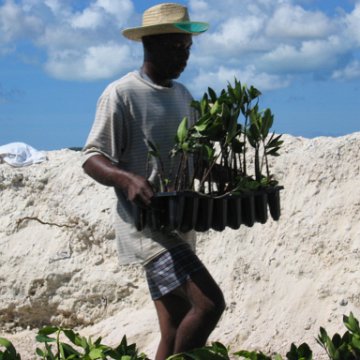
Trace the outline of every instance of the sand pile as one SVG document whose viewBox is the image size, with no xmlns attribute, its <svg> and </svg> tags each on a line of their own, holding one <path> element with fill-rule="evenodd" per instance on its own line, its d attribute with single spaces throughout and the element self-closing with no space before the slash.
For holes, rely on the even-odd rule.
<svg viewBox="0 0 360 360">
<path fill-rule="evenodd" d="M 252 228 L 242 227 L 236 231 L 228 229 L 221 233 L 210 231 L 199 235 L 198 253 L 222 288 L 227 302 L 227 309 L 209 341 L 220 341 L 234 349 L 260 349 L 266 353 L 274 351 L 285 354 L 291 343 L 307 342 L 315 352 L 315 359 L 322 359 L 324 352 L 315 341 L 320 326 L 324 326 L 330 334 L 337 332 L 343 333 L 342 315 L 353 311 L 356 317 L 360 318 L 360 132 L 343 137 L 307 139 L 284 136 L 285 144 L 280 157 L 272 160 L 272 168 L 279 181 L 286 188 L 281 192 L 282 215 L 278 223 L 270 219 L 265 225 L 256 224 Z M 70 150 L 48 151 L 48 161 L 24 168 L 13 168 L 5 164 L 0 164 L 0 334 L 12 340 L 24 359 L 31 359 L 34 353 L 36 329 L 49 323 L 75 327 L 83 335 L 103 336 L 103 342 L 109 345 L 118 344 L 124 334 L 142 350 L 152 358 L 159 338 L 155 311 L 148 295 L 142 270 L 139 266 L 118 267 L 112 226 L 113 190 L 99 185 L 82 173 L 80 152 Z"/>
</svg>

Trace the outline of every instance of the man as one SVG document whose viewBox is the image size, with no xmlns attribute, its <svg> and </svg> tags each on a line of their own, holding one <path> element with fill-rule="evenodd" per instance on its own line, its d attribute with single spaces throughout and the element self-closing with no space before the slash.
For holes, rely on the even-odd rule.
<svg viewBox="0 0 360 360">
<path fill-rule="evenodd" d="M 142 41 L 144 50 L 144 60 L 141 69 L 130 73 L 108 86 L 98 101 L 96 117 L 84 149 L 86 158 L 83 167 L 86 173 L 102 184 L 114 187 L 118 199 L 115 223 L 119 258 L 121 265 L 140 261 L 144 267 L 151 295 L 158 315 L 161 337 L 155 359 L 162 360 L 175 353 L 181 352 L 205 345 L 207 338 L 215 327 L 225 307 L 222 292 L 209 273 L 193 251 L 195 241 L 194 232 L 184 234 L 165 230 L 156 231 L 146 228 L 139 233 L 132 224 L 132 213 L 133 203 L 149 206 L 153 193 L 153 183 L 157 177 L 146 178 L 146 159 L 148 151 L 145 139 L 158 145 L 164 164 L 165 170 L 169 170 L 170 164 L 168 157 L 179 122 L 185 115 L 193 122 L 195 114 L 190 105 L 192 99 L 190 94 L 184 86 L 173 80 L 178 78 L 186 66 L 192 43 L 192 36 L 207 30 L 208 24 L 190 21 L 186 7 L 171 3 L 157 5 L 144 12 L 142 26 L 123 30 L 123 36 L 135 41 Z M 156 172 L 156 163 L 153 163 L 152 173 Z"/>
</svg>

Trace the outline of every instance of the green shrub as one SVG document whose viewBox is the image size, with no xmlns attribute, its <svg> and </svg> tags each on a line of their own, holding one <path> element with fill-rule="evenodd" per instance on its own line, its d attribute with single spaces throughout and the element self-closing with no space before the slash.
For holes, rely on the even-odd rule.
<svg viewBox="0 0 360 360">
<path fill-rule="evenodd" d="M 127 344 L 126 336 L 123 337 L 119 345 L 114 348 L 101 343 L 100 336 L 95 342 L 90 338 L 86 338 L 81 336 L 72 330 L 59 327 L 48 326 L 41 329 L 36 337 L 37 342 L 41 343 L 45 347 L 36 349 L 36 353 L 42 360 L 95 360 L 99 359 L 132 360 L 149 360 L 145 354 L 139 353 L 136 344 Z M 360 360 L 360 327 L 358 321 L 351 312 L 349 316 L 343 316 L 343 322 L 347 330 L 342 336 L 336 333 L 334 336 L 330 337 L 324 328 L 320 327 L 320 333 L 316 339 L 318 343 L 326 352 L 330 360 Z M 230 350 L 219 342 L 213 342 L 211 345 L 170 356 L 167 360 L 230 360 Z M 313 360 L 312 350 L 305 342 L 298 347 L 292 342 L 290 349 L 286 354 L 286 360 Z M 241 350 L 231 354 L 231 356 L 236 356 L 241 359 L 260 360 L 283 360 L 280 354 L 269 356 L 261 352 L 253 351 Z M 0 360 L 22 360 L 20 356 L 11 342 L 4 338 L 0 338 Z M 64 338 L 70 341 L 70 343 L 64 342 L 59 338 Z"/>
<path fill-rule="evenodd" d="M 40 330 L 36 338 L 37 341 L 44 344 L 45 348 L 37 348 L 35 353 L 45 360 L 86 360 L 107 359 L 130 360 L 143 360 L 148 358 L 143 354 L 139 355 L 135 344 L 128 345 L 127 342 L 126 336 L 124 336 L 121 342 L 115 349 L 101 343 L 101 336 L 95 342 L 90 338 L 83 337 L 76 333 L 72 330 L 49 326 Z M 67 343 L 60 341 L 60 335 L 62 334 L 70 341 L 71 345 Z M 53 333 L 56 337 L 50 337 Z"/>
<path fill-rule="evenodd" d="M 21 360 L 21 358 L 19 354 L 17 353 L 15 348 L 12 343 L 8 340 L 0 337 L 0 347 L 4 347 L 5 349 L 5 351 L 0 350 L 0 360 Z"/>
</svg>

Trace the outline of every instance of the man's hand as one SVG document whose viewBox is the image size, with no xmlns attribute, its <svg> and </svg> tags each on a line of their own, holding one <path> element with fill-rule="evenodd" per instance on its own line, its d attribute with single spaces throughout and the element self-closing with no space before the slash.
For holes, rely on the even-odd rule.
<svg viewBox="0 0 360 360">
<path fill-rule="evenodd" d="M 83 164 L 84 171 L 91 177 L 100 183 L 104 185 L 116 187 L 122 189 L 127 194 L 128 200 L 132 201 L 141 206 L 146 206 L 150 205 L 151 199 L 153 197 L 154 193 L 150 183 L 143 177 L 126 171 L 113 164 L 110 160 L 101 154 L 93 155 Z"/>
<path fill-rule="evenodd" d="M 123 181 L 120 181 L 119 187 L 123 187 L 126 192 L 127 192 L 128 200 L 132 201 L 140 205 L 144 205 L 148 206 L 151 202 L 151 198 L 153 197 L 154 193 L 152 188 L 149 182 L 144 178 L 140 176 L 131 173 L 127 173 L 127 178 L 126 185 L 122 185 Z"/>
</svg>

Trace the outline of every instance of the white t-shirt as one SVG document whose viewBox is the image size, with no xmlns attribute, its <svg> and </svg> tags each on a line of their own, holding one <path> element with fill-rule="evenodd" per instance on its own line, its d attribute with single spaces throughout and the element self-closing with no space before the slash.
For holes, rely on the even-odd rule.
<svg viewBox="0 0 360 360">
<path fill-rule="evenodd" d="M 171 164 L 169 153 L 174 144 L 174 140 L 178 126 L 184 116 L 188 117 L 191 124 L 195 118 L 195 110 L 190 106 L 192 97 L 188 90 L 181 84 L 173 81 L 171 87 L 163 87 L 155 84 L 141 75 L 139 71 L 134 71 L 109 85 L 99 99 L 95 119 L 84 148 L 86 158 L 101 153 L 122 169 L 146 177 L 155 171 L 158 165 L 155 161 L 151 161 L 151 170 L 147 173 L 147 159 L 148 149 L 144 140 L 149 140 L 158 147 L 164 165 L 165 173 L 169 174 Z M 186 241 L 193 247 L 195 246 L 195 233 L 191 231 L 185 234 L 176 232 L 154 231 L 147 228 L 140 232 L 133 226 L 132 213 L 132 205 L 121 190 L 116 188 L 117 202 L 114 222 L 120 264 L 141 262 L 144 264 L 168 248 L 178 245 Z"/>
</svg>

